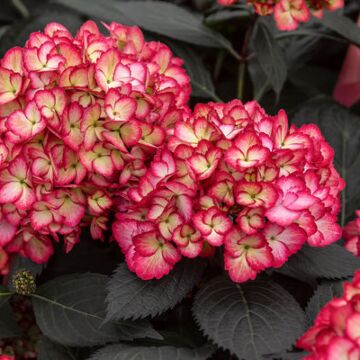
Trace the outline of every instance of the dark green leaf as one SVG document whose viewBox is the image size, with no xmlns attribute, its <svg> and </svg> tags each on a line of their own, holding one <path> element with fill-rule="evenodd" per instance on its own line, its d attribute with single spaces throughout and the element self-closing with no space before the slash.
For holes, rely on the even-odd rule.
<svg viewBox="0 0 360 360">
<path fill-rule="evenodd" d="M 28 40 L 30 33 L 41 30 L 49 23 L 56 21 L 67 27 L 70 31 L 74 32 L 81 25 L 83 21 L 81 17 L 65 8 L 55 4 L 51 5 L 47 5 L 43 4 L 37 12 L 29 18 L 19 21 L 9 28 L 0 39 L 0 53 L 2 54 L 10 48 L 14 46 L 24 46 L 25 42 Z"/>
<path fill-rule="evenodd" d="M 333 298 L 336 297 L 341 297 L 343 293 L 343 281 L 325 281 L 319 285 L 314 294 L 311 298 L 306 308 L 305 314 L 306 318 L 306 322 L 307 326 L 311 326 L 313 323 L 321 308 Z"/>
<path fill-rule="evenodd" d="M 304 323 L 304 313 L 293 297 L 283 288 L 270 280 L 257 280 L 242 284 L 233 283 L 227 277 L 217 277 L 205 285 L 196 296 L 193 310 L 195 317 L 204 333 L 219 346 L 229 350 L 241 359 L 261 359 L 261 356 L 269 353 L 280 352 L 288 349 L 302 332 Z"/>
<path fill-rule="evenodd" d="M 260 64 L 258 59 L 254 56 L 249 63 L 248 67 L 253 87 L 254 91 L 253 98 L 259 101 L 263 98 L 264 94 L 271 90 L 271 86 L 269 82 L 267 74 L 265 73 Z"/>
<path fill-rule="evenodd" d="M 43 336 L 39 341 L 37 347 L 38 354 L 37 356 L 37 360 L 88 360 L 90 355 L 94 351 L 90 348 L 72 348 L 63 346 L 55 343 L 51 341 L 47 338 Z"/>
<path fill-rule="evenodd" d="M 105 316 L 105 307 L 106 285 L 108 277 L 98 274 L 84 274 L 82 275 L 70 275 L 57 278 L 41 286 L 33 296 L 34 311 L 38 325 L 43 333 L 51 340 L 66 346 L 91 346 L 119 340 L 131 340 L 138 337 L 142 338 L 147 336 L 152 337 L 159 338 L 159 334 L 153 330 L 148 322 L 130 322 L 110 323 L 104 324 Z"/>
<path fill-rule="evenodd" d="M 60 3 L 90 16 L 104 19 L 108 21 L 119 21 L 128 24 L 135 24 L 146 30 L 180 40 L 198 45 L 211 47 L 224 48 L 233 51 L 231 44 L 225 37 L 205 26 L 202 21 L 202 17 L 174 4 L 158 1 L 154 1 L 118 2 L 109 0 L 101 4 L 96 0 L 90 0 L 86 1 L 78 0 L 55 0 Z"/>
<path fill-rule="evenodd" d="M 252 14 L 247 10 L 249 9 L 241 9 L 232 11 L 230 10 L 225 9 L 225 10 L 218 11 L 206 17 L 205 22 L 208 24 L 215 24 L 220 22 L 227 21 L 235 19 L 249 18 Z"/>
<path fill-rule="evenodd" d="M 275 270 L 281 273 L 298 279 L 310 280 L 314 280 L 318 278 L 337 279 L 342 279 L 353 275 L 353 274 L 360 266 L 360 259 L 356 257 L 337 244 L 333 244 L 323 248 L 316 248 L 308 246 L 303 247 L 299 252 L 289 258 L 288 262 L 280 268 Z"/>
<path fill-rule="evenodd" d="M 314 54 L 321 38 L 318 36 L 312 36 L 310 31 L 308 36 L 294 36 L 281 38 L 277 40 L 285 56 L 286 61 L 287 65 L 288 71 L 293 73 L 306 64 L 311 58 Z M 316 34 L 316 30 L 312 31 Z"/>
<path fill-rule="evenodd" d="M 287 72 L 287 66 L 284 55 L 281 49 L 270 30 L 265 22 L 258 20 L 252 36 L 251 43 L 251 47 L 255 52 L 255 59 L 259 64 L 262 71 L 265 75 L 268 83 L 278 96 L 279 95 L 286 80 Z M 257 81 L 257 79 L 253 79 L 253 83 Z"/>
<path fill-rule="evenodd" d="M 21 335 L 21 332 L 17 324 L 14 313 L 13 312 L 11 307 L 7 302 L 0 307 L 0 339 L 17 336 Z"/>
<path fill-rule="evenodd" d="M 159 314 L 173 307 L 184 298 L 193 287 L 200 281 L 205 265 L 204 260 L 200 259 L 191 260 L 185 259 L 175 266 L 174 270 L 168 275 L 159 280 L 142 281 L 133 273 L 129 271 L 125 263 L 120 265 L 111 279 L 108 285 L 108 289 L 109 293 L 106 300 L 108 304 L 108 319 L 136 319 Z"/>
<path fill-rule="evenodd" d="M 344 225 L 346 217 L 352 216 L 354 211 L 358 208 L 360 201 L 360 117 L 334 102 L 325 98 L 318 98 L 304 104 L 295 115 L 293 122 L 298 125 L 306 123 L 314 123 L 319 126 L 326 139 L 335 151 L 335 165 L 347 185 L 343 191 L 342 205 L 341 224 Z"/>
<path fill-rule="evenodd" d="M 89 17 L 99 19 L 110 22 L 115 21 L 127 25 L 135 25 L 135 23 L 129 18 L 124 17 L 122 13 L 116 6 L 116 1 L 112 0 L 108 0 L 104 2 L 100 2 L 96 0 L 51 0 L 51 2 L 57 3 L 65 6 Z M 122 1 L 121 7 L 123 3 Z"/>
<path fill-rule="evenodd" d="M 198 54 L 193 50 L 189 46 L 172 43 L 168 43 L 172 50 L 176 55 L 184 60 L 184 64 L 190 78 L 192 87 L 192 96 L 197 97 L 201 97 L 211 99 L 217 101 L 221 100 L 216 96 L 214 85 L 209 72 Z"/>
<path fill-rule="evenodd" d="M 48 339 L 46 337 L 42 337 L 40 341 L 39 340 L 38 351 L 38 355 L 37 360 L 47 360 L 51 359 L 56 360 L 77 360 L 74 353 L 71 349 L 67 348 L 52 342 Z"/>
<path fill-rule="evenodd" d="M 302 360 L 308 354 L 304 352 L 287 352 L 285 353 L 273 354 L 266 356 L 264 356 L 264 359 L 269 360 Z"/>
<path fill-rule="evenodd" d="M 9 300 L 10 296 L 11 296 L 11 292 L 7 289 L 4 286 L 0 285 L 0 307 Z"/>
<path fill-rule="evenodd" d="M 157 360 L 161 359 L 172 360 L 207 360 L 213 351 L 213 347 L 207 346 L 198 349 L 178 348 L 169 346 L 155 347 L 136 347 L 123 344 L 118 345 L 114 345 L 108 346 L 100 350 L 91 357 L 90 360 L 127 360 L 131 359 L 142 360 Z"/>
<path fill-rule="evenodd" d="M 157 340 L 163 340 L 162 335 L 156 331 L 148 320 L 139 320 L 135 321 L 118 321 L 116 322 L 121 332 L 122 339 L 129 340 L 141 338 L 141 339 L 146 338 Z"/>
<path fill-rule="evenodd" d="M 349 18 L 342 16 L 335 12 L 330 12 L 326 11 L 321 19 L 317 20 L 324 24 L 332 30 L 343 36 L 343 37 L 357 45 L 360 46 L 360 29 L 355 22 L 351 21 Z"/>
</svg>

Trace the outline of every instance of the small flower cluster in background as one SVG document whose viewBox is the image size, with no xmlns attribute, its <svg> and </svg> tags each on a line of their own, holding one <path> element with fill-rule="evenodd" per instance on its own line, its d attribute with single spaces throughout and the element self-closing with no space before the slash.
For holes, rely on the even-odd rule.
<svg viewBox="0 0 360 360">
<path fill-rule="evenodd" d="M 144 280 L 161 277 L 167 274 L 182 256 L 191 258 L 211 255 L 216 247 L 224 246 L 225 267 L 233 281 L 242 282 L 255 278 L 259 272 L 270 267 L 279 267 L 306 242 L 312 246 L 321 247 L 337 241 L 341 235 L 341 229 L 337 222 L 337 215 L 340 209 L 339 194 L 345 184 L 333 166 L 334 153 L 315 125 L 304 125 L 299 129 L 294 126 L 289 127 L 287 116 L 283 110 L 276 116 L 269 116 L 255 101 L 244 104 L 237 100 L 224 104 L 219 103 L 197 104 L 193 114 L 176 123 L 174 133 L 169 139 L 167 147 L 159 151 L 153 162 L 136 186 L 129 189 L 128 196 L 132 204 L 127 211 L 118 213 L 113 226 L 113 234 L 125 254 L 129 268 Z"/>
<path fill-rule="evenodd" d="M 11 307 L 14 312 L 16 321 L 21 331 L 21 337 L 13 337 L 1 340 L 0 343 L 0 360 L 24 360 L 37 359 L 38 354 L 37 349 L 38 340 L 41 335 L 41 333 L 36 323 L 31 301 L 29 297 L 15 296 L 10 301 Z"/>
<path fill-rule="evenodd" d="M 322 308 L 316 319 L 314 325 L 297 341 L 297 346 L 310 352 L 311 354 L 305 357 L 304 360 L 337 360 L 344 359 L 355 360 L 360 358 L 360 272 L 358 271 L 351 283 L 346 283 L 344 287 L 344 295 L 340 298 L 335 298 Z"/>
<path fill-rule="evenodd" d="M 5 354 L 3 354 L 1 355 L 0 353 L 0 360 L 15 360 L 14 356 Z"/>
<path fill-rule="evenodd" d="M 171 132 L 175 122 L 188 110 L 186 105 L 190 95 L 190 80 L 182 67 L 183 61 L 174 57 L 168 47 L 158 42 L 145 42 L 142 32 L 136 27 L 128 27 L 115 23 L 106 26 L 111 35 L 104 37 L 94 22 L 89 21 L 82 26 L 74 38 L 64 26 L 54 23 L 47 25 L 44 32 L 36 32 L 31 35 L 24 48 L 16 47 L 9 50 L 1 61 L 0 74 L 0 273 L 4 274 L 9 271 L 9 254 L 18 253 L 38 263 L 47 261 L 53 251 L 52 240 L 63 238 L 67 252 L 80 240 L 81 226 L 90 226 L 93 239 L 103 239 L 107 226 L 111 208 L 117 208 L 122 201 L 124 189 L 137 181 L 145 173 L 157 150 L 164 142 L 167 132 Z"/>
<path fill-rule="evenodd" d="M 277 25 L 279 29 L 289 31 L 294 30 L 298 27 L 300 23 L 309 21 L 311 15 L 318 17 L 322 17 L 323 13 L 323 10 L 335 10 L 344 7 L 344 0 L 247 0 L 248 3 L 253 5 L 256 13 L 262 16 L 265 16 L 273 14 Z M 229 6 L 235 4 L 238 0 L 218 0 L 218 3 L 225 6 Z"/>
<path fill-rule="evenodd" d="M 345 225 L 343 231 L 343 237 L 345 241 L 345 248 L 356 256 L 360 256 L 360 210 L 356 210 L 356 218 Z"/>
</svg>

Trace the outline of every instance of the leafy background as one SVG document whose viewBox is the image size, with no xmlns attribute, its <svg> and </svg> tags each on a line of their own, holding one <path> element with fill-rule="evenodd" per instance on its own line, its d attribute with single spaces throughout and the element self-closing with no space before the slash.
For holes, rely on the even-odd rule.
<svg viewBox="0 0 360 360">
<path fill-rule="evenodd" d="M 115 243 L 94 243 L 86 232 L 81 242 L 70 254 L 64 255 L 60 246 L 47 266 L 39 266 L 21 258 L 16 259 L 9 280 L 19 269 L 29 269 L 37 278 L 38 290 L 31 298 L 38 327 L 43 335 L 38 343 L 39 360 L 64 360 L 187 359 L 203 360 L 208 359 L 284 360 L 299 359 L 305 355 L 294 347 L 295 340 L 313 321 L 320 308 L 332 297 L 341 294 L 343 282 L 351 277 L 360 265 L 360 261 L 342 248 L 341 242 L 322 249 L 304 248 L 279 270 L 269 271 L 256 280 L 245 284 L 234 284 L 223 274 L 221 260 L 216 257 L 210 260 L 182 261 L 167 277 L 157 281 L 143 282 L 127 270 L 120 252 Z M 257 18 L 249 7 L 242 3 L 228 9 L 217 6 L 214 0 L 143 1 L 90 0 L 2 0 L 0 6 L 0 55 L 12 46 L 23 45 L 31 32 L 42 29 L 50 21 L 60 22 L 74 32 L 86 19 L 139 25 L 145 32 L 147 38 L 166 42 L 176 55 L 183 58 L 193 86 L 191 103 L 213 101 L 227 101 L 237 97 L 245 101 L 256 98 L 270 114 L 284 107 L 295 124 L 313 122 L 320 126 L 327 140 L 335 149 L 337 167 L 347 184 L 342 201 L 342 211 L 339 221 L 343 224 L 352 218 L 360 200 L 360 103 L 348 109 L 334 102 L 331 97 L 348 45 L 360 45 L 360 32 L 354 22 L 360 10 L 359 0 L 348 1 L 343 13 L 326 14 L 322 21 L 313 20 L 291 33 L 279 33 L 271 18 Z M 6 287 L 0 287 L 0 338 L 26 335 L 20 333 L 8 301 L 13 290 L 10 281 Z"/>
</svg>

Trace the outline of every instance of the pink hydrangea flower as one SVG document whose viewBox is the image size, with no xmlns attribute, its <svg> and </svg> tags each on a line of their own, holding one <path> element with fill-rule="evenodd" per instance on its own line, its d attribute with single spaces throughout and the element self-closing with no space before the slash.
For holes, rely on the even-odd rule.
<svg viewBox="0 0 360 360">
<path fill-rule="evenodd" d="M 323 10 L 335 10 L 344 6 L 344 0 L 269 0 L 247 0 L 248 3 L 253 5 L 256 13 L 262 16 L 274 14 L 274 18 L 278 28 L 284 31 L 289 31 L 297 29 L 300 23 L 309 21 L 311 13 L 312 14 L 317 17 L 322 17 Z M 218 0 L 218 3 L 225 6 L 235 4 L 238 0 Z"/>
<path fill-rule="evenodd" d="M 356 219 L 353 220 L 349 222 L 344 226 L 343 231 L 343 237 L 345 241 L 345 248 L 356 256 L 360 256 L 360 210 L 356 210 Z"/>
<path fill-rule="evenodd" d="M 237 1 L 235 0 L 218 0 L 218 3 L 225 6 L 229 6 L 235 3 Z"/>
<path fill-rule="evenodd" d="M 340 298 L 335 298 L 322 308 L 316 319 L 314 324 L 297 342 L 297 346 L 311 352 L 303 360 L 335 360 L 344 359 L 355 360 L 360 358 L 360 314 L 359 307 L 360 285 L 360 272 L 357 272 L 352 282 L 344 285 L 344 295 Z"/>
<path fill-rule="evenodd" d="M 0 360 L 15 360 L 15 357 L 11 355 L 2 354 L 4 355 L 0 355 Z"/>
<path fill-rule="evenodd" d="M 101 34 L 95 23 L 89 20 L 79 30 L 75 37 L 62 25 L 54 23 L 47 25 L 43 31 L 31 34 L 24 48 L 17 47 L 7 51 L 0 64 L 0 273 L 8 273 L 11 254 L 18 253 L 39 263 L 47 261 L 53 252 L 52 241 L 63 240 L 67 252 L 80 240 L 81 227 L 89 225 L 93 238 L 103 240 L 109 225 L 110 214 L 124 204 L 124 194 L 138 183 L 151 164 L 152 175 L 148 177 L 154 187 L 162 178 L 168 164 L 166 154 L 161 157 L 157 151 L 164 145 L 166 133 L 172 131 L 174 119 L 181 119 L 189 111 L 186 105 L 190 95 L 190 81 L 182 66 L 182 60 L 174 57 L 168 47 L 158 42 L 146 42 L 140 28 L 124 26 L 116 23 L 106 25 L 109 35 Z M 172 235 L 174 228 L 163 225 L 161 234 L 167 239 Z M 140 258 L 143 264 L 151 262 L 153 258 Z M 169 268 L 175 261 L 175 257 L 170 262 Z"/>
<path fill-rule="evenodd" d="M 158 149 L 153 161 L 140 177 L 139 182 L 122 194 L 131 204 L 127 209 L 120 209 L 113 225 L 113 234 L 125 254 L 130 269 L 143 279 L 158 278 L 168 273 L 180 257 L 210 256 L 216 247 L 224 246 L 224 265 L 231 278 L 238 283 L 256 278 L 259 272 L 271 267 L 280 267 L 307 242 L 311 246 L 327 246 L 341 237 L 341 229 L 337 222 L 336 216 L 340 209 L 339 194 L 345 184 L 333 166 L 333 152 L 315 125 L 305 125 L 300 128 L 288 125 L 288 120 L 284 110 L 275 116 L 270 116 L 255 102 L 245 103 L 235 100 L 225 104 L 213 103 L 196 105 L 194 113 L 185 115 L 175 126 L 163 149 Z"/>
</svg>

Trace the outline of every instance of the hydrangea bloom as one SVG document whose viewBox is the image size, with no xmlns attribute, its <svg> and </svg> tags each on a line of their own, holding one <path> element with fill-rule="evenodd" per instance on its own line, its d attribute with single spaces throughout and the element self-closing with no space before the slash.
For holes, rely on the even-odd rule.
<svg viewBox="0 0 360 360">
<path fill-rule="evenodd" d="M 316 319 L 314 325 L 297 341 L 297 346 L 312 353 L 304 358 L 304 360 L 356 360 L 360 358 L 360 306 L 360 271 L 358 271 L 351 283 L 346 283 L 344 287 L 344 295 L 340 298 L 335 298 L 322 308 Z"/>
<path fill-rule="evenodd" d="M 15 360 L 14 356 L 3 354 L 4 355 L 0 355 L 0 360 Z"/>
<path fill-rule="evenodd" d="M 317 17 L 322 17 L 323 13 L 323 10 L 335 10 L 344 6 L 344 0 L 247 0 L 248 3 L 253 5 L 257 14 L 264 16 L 274 14 L 274 18 L 279 29 L 288 31 L 296 29 L 300 23 L 309 21 L 311 13 L 312 14 Z M 218 0 L 218 3 L 225 6 L 235 4 L 238 0 Z"/>
<path fill-rule="evenodd" d="M 82 26 L 74 38 L 63 25 L 54 23 L 48 24 L 43 32 L 32 33 L 24 48 L 16 47 L 6 53 L 0 65 L 0 273 L 7 273 L 9 254 L 18 253 L 37 262 L 45 262 L 52 253 L 52 240 L 64 239 L 65 247 L 68 252 L 78 240 L 82 226 L 90 226 L 93 238 L 102 240 L 108 225 L 110 211 L 123 202 L 124 193 L 130 185 L 134 184 L 148 171 L 148 165 L 172 130 L 175 122 L 188 112 L 186 104 L 190 93 L 190 81 L 182 67 L 183 61 L 173 56 L 168 47 L 158 42 L 145 42 L 142 32 L 136 27 L 129 27 L 114 23 L 105 26 L 109 32 L 108 36 L 102 35 L 94 22 L 89 21 Z"/>
<path fill-rule="evenodd" d="M 168 273 L 182 256 L 191 258 L 211 255 L 216 247 L 224 246 L 225 267 L 233 281 L 243 282 L 256 277 L 259 272 L 270 267 L 279 267 L 306 242 L 312 246 L 322 247 L 338 240 L 341 235 L 341 229 L 337 222 L 337 215 L 340 209 L 339 194 L 344 185 L 333 165 L 334 153 L 315 125 L 289 126 L 285 111 L 281 111 L 275 116 L 267 115 L 256 102 L 243 103 L 235 100 L 225 104 L 220 103 L 198 104 L 192 114 L 185 114 L 183 120 L 176 122 L 174 130 L 165 147 L 158 149 L 153 161 L 140 178 L 139 182 L 123 193 L 129 203 L 117 212 L 112 233 L 125 254 L 128 267 L 143 279 L 160 278 Z"/>
<path fill-rule="evenodd" d="M 355 220 L 353 220 L 346 224 L 343 230 L 343 237 L 345 241 L 345 248 L 356 256 L 360 256 L 360 210 L 357 210 L 356 213 L 357 216 Z"/>
</svg>

